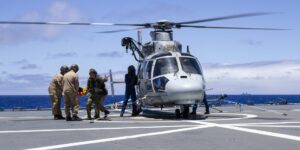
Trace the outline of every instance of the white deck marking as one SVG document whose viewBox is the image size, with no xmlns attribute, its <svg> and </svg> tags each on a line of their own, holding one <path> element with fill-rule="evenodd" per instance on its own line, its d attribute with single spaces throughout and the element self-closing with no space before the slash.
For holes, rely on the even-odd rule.
<svg viewBox="0 0 300 150">
<path fill-rule="evenodd" d="M 176 120 L 172 121 L 166 120 L 168 121 L 162 120 L 144 121 L 145 120 L 141 121 L 136 120 L 138 121 L 128 121 L 130 120 L 126 121 L 127 120 L 121 121 L 123 120 L 119 121 L 110 121 L 106 120 L 108 121 L 104 120 L 94 120 L 94 123 L 104 123 L 102 122 L 109 123 L 119 123 L 117 124 L 122 123 L 180 123 L 180 122 L 184 123 L 187 121 L 181 120 Z M 83 120 L 88 122 L 90 121 L 88 120 Z"/>
<path fill-rule="evenodd" d="M 232 126 L 239 125 L 271 125 L 276 124 L 274 125 L 283 124 L 300 124 L 300 122 L 265 122 L 261 123 L 245 123 L 231 124 L 225 124 L 228 125 L 234 125 Z"/>
<path fill-rule="evenodd" d="M 214 116 L 214 114 L 217 114 L 219 116 L 224 116 L 229 115 L 236 116 L 240 116 L 242 117 L 235 118 L 231 118 L 215 119 L 207 119 L 204 121 L 221 121 L 234 120 L 247 119 L 252 118 L 256 118 L 257 116 L 258 115 L 251 114 L 247 114 L 231 113 L 220 113 L 222 114 L 218 113 L 214 113 L 207 116 Z"/>
<path fill-rule="evenodd" d="M 256 109 L 261 110 L 268 112 L 275 113 L 275 114 L 284 115 L 285 113 L 280 112 L 276 110 L 272 110 L 270 109 L 264 108 L 253 106 L 248 106 L 248 107 Z"/>
<path fill-rule="evenodd" d="M 296 126 L 297 125 L 289 125 L 291 126 L 285 125 L 253 125 L 247 124 L 249 125 L 245 124 L 240 124 L 242 125 L 237 124 L 232 126 L 243 127 L 259 127 L 274 128 L 300 128 L 300 125 Z"/>
<path fill-rule="evenodd" d="M 270 136 L 275 137 L 286 139 L 298 141 L 300 141 L 300 137 L 299 136 L 295 136 L 286 134 L 276 133 L 267 131 L 252 129 L 238 127 L 230 125 L 223 124 L 219 124 L 207 122 L 201 121 L 190 121 L 188 122 L 196 123 L 204 125 L 210 125 L 218 127 L 223 128 L 234 130 L 257 134 Z"/>
<path fill-rule="evenodd" d="M 174 125 L 172 126 L 145 126 L 127 127 L 120 127 L 102 128 L 83 128 L 65 129 L 52 129 L 34 130 L 16 130 L 4 131 L 0 131 L 0 134 L 9 133 L 28 133 L 45 132 L 58 132 L 75 131 L 84 131 L 101 130 L 116 130 L 133 129 L 148 129 L 165 128 L 178 128 L 187 127 L 191 127 L 200 126 L 198 125 Z"/>
<path fill-rule="evenodd" d="M 164 131 L 154 132 L 142 134 L 138 134 L 134 135 L 125 136 L 110 138 L 94 140 L 80 142 L 76 142 L 72 143 L 64 144 L 49 146 L 35 148 L 27 149 L 28 150 L 46 150 L 62 148 L 78 146 L 92 144 L 108 142 L 115 141 L 123 140 L 132 139 L 143 137 L 153 136 L 167 134 L 175 133 L 180 132 L 194 130 L 204 128 L 213 127 L 213 125 L 202 125 L 200 126 L 193 127 L 187 128 L 177 129 Z"/>
</svg>

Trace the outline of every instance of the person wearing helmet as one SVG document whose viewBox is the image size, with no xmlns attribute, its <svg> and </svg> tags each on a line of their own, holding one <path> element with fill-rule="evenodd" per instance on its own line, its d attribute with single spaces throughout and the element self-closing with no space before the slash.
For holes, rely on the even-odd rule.
<svg viewBox="0 0 300 150">
<path fill-rule="evenodd" d="M 54 115 L 54 119 L 57 120 L 66 119 L 62 116 L 61 109 L 61 101 L 63 89 L 63 77 L 69 70 L 68 66 L 64 65 L 60 67 L 60 73 L 56 74 L 52 79 L 48 88 L 48 91 L 49 93 L 52 106 L 52 114 Z"/>
<path fill-rule="evenodd" d="M 108 93 L 106 88 L 105 87 L 105 83 L 103 82 L 106 82 L 108 78 L 106 76 L 104 77 L 103 78 L 97 75 L 97 71 L 95 69 L 91 68 L 89 71 L 89 76 L 90 76 L 88 80 L 87 87 L 88 94 L 88 98 L 86 106 L 87 114 L 89 120 L 91 120 L 92 119 L 91 114 L 91 107 L 94 102 L 94 106 L 95 112 L 94 119 L 100 118 L 100 110 L 105 113 L 104 118 L 108 117 L 107 116 L 110 112 L 103 106 L 103 102 Z"/>
<path fill-rule="evenodd" d="M 79 83 L 78 75 L 76 74 L 79 70 L 79 68 L 77 64 L 73 64 L 70 68 L 70 71 L 64 75 L 63 80 L 63 89 L 64 93 L 65 107 L 66 121 L 81 121 L 82 119 L 78 117 L 78 113 L 80 106 L 78 97 Z M 69 111 L 72 110 L 72 113 Z"/>
</svg>

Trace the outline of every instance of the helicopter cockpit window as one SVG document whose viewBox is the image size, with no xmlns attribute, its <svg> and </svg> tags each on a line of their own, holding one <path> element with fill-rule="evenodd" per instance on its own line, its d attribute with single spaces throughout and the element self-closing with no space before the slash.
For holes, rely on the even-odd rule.
<svg viewBox="0 0 300 150">
<path fill-rule="evenodd" d="M 168 57 L 170 58 L 165 58 L 157 59 L 155 64 L 154 71 L 154 75 L 153 75 L 154 77 L 157 76 L 165 74 L 177 72 L 178 71 L 178 67 L 177 62 L 175 57 Z"/>
<path fill-rule="evenodd" d="M 181 65 L 184 72 L 194 74 L 202 74 L 202 72 L 197 61 L 196 60 L 196 59 L 184 57 L 181 57 L 180 60 Z"/>
</svg>

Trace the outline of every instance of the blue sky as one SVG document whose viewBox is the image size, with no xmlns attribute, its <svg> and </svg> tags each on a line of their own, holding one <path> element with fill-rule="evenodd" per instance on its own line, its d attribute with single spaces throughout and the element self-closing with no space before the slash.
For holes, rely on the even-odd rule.
<svg viewBox="0 0 300 150">
<path fill-rule="evenodd" d="M 23 21 L 55 21 L 90 22 L 137 23 L 154 22 L 161 19 L 166 19 L 176 22 L 252 12 L 279 12 L 273 15 L 244 18 L 204 23 L 200 25 L 225 26 L 260 27 L 287 28 L 293 30 L 283 31 L 256 31 L 234 30 L 192 29 L 174 29 L 174 39 L 181 42 L 184 46 L 189 45 L 191 51 L 202 63 L 208 88 L 215 88 L 209 93 L 218 93 L 239 94 L 245 92 L 256 94 L 300 94 L 300 88 L 300 34 L 299 30 L 300 22 L 299 1 L 295 0 L 276 1 L 272 0 L 230 0 L 222 1 L 212 0 L 208 1 L 200 0 L 172 0 L 145 0 L 141 1 L 131 0 L 124 1 L 120 0 L 101 1 L 91 0 L 87 1 L 83 0 L 28 0 L 24 1 L 18 0 L 2 0 L 0 6 L 0 20 Z M 136 63 L 130 54 L 126 54 L 124 49 L 121 45 L 121 38 L 127 36 L 136 38 L 136 32 L 132 31 L 113 34 L 98 34 L 94 32 L 124 28 L 125 27 L 101 27 L 89 26 L 83 27 L 19 25 L 0 25 L 0 94 L 47 94 L 47 87 L 51 78 L 58 70 L 61 65 L 70 65 L 76 63 L 81 67 L 79 73 L 81 85 L 85 87 L 89 68 L 95 68 L 101 73 L 106 74 L 110 68 L 115 72 L 115 78 L 122 80 L 127 66 Z M 143 30 L 143 42 L 150 41 L 149 30 Z M 124 86 L 117 86 L 117 94 L 123 94 Z"/>
</svg>

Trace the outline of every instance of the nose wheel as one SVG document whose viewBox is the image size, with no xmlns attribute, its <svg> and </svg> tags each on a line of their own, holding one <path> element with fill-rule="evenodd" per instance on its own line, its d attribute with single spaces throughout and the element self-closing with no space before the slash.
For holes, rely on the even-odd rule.
<svg viewBox="0 0 300 150">
<path fill-rule="evenodd" d="M 175 112 L 176 119 L 180 119 L 181 118 L 181 114 L 183 119 L 189 119 L 190 114 L 189 111 L 189 106 L 184 106 L 180 108 L 182 108 L 182 115 L 180 110 L 181 109 L 176 109 Z"/>
<path fill-rule="evenodd" d="M 180 109 L 176 109 L 175 112 L 176 119 L 180 119 L 181 116 Z"/>
<path fill-rule="evenodd" d="M 190 115 L 189 110 L 189 106 L 183 106 L 183 114 L 182 112 L 183 119 L 189 119 L 189 113 Z"/>
</svg>

